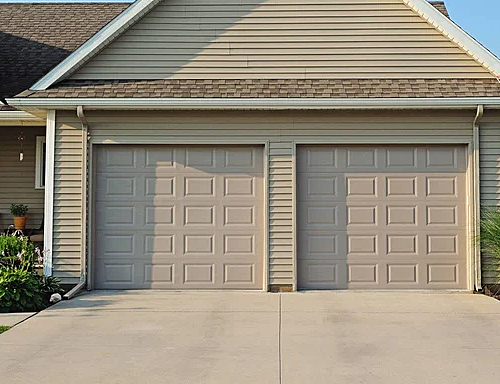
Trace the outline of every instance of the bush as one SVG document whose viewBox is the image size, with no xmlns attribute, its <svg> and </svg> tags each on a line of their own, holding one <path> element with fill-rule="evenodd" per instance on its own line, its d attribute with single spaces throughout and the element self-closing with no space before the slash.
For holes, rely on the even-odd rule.
<svg viewBox="0 0 500 384">
<path fill-rule="evenodd" d="M 35 271 L 35 266 L 37 262 L 42 262 L 42 253 L 26 237 L 11 235 L 0 235 L 0 312 L 14 312 L 37 311 L 41 310 L 50 305 L 50 296 L 54 293 L 64 293 L 59 284 L 57 278 L 42 276 Z"/>
<path fill-rule="evenodd" d="M 0 267 L 11 267 L 32 270 L 36 262 L 41 262 L 41 252 L 34 244 L 29 241 L 28 237 L 9 235 L 0 235 Z"/>
<path fill-rule="evenodd" d="M 23 204 L 11 204 L 10 211 L 11 209 L 11 214 L 15 217 L 24 217 L 28 211 L 28 206 L 27 206 Z"/>
<path fill-rule="evenodd" d="M 481 250 L 484 255 L 484 259 L 487 260 L 489 265 L 488 269 L 496 273 L 500 273 L 500 210 L 489 209 L 483 211 L 482 214 L 480 224 L 480 234 L 478 238 Z M 496 295 L 500 294 L 500 285 L 491 285 L 486 289 L 492 295 Z"/>
<path fill-rule="evenodd" d="M 59 282 L 56 278 L 52 277 L 42 276 L 33 271 L 29 271 L 25 269 L 19 269 L 2 267 L 0 270 L 0 312 L 35 312 L 44 309 L 50 305 L 50 296 L 55 293 L 63 294 L 64 290 L 60 287 Z"/>
<path fill-rule="evenodd" d="M 34 272 L 22 269 L 6 268 L 0 268 L 0 312 L 15 312 L 38 311 L 44 308 L 40 280 Z"/>
</svg>

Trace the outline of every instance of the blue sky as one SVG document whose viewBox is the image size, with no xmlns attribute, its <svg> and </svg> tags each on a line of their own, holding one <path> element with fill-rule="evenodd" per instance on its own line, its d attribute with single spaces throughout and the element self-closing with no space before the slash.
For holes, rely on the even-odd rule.
<svg viewBox="0 0 500 384">
<path fill-rule="evenodd" d="M 500 0 L 445 0 L 447 6 L 451 16 L 454 21 L 494 53 L 500 57 Z M 37 0 L 0 0 L 0 2 L 33 2 Z M 52 2 L 55 0 L 38 0 L 38 2 Z M 68 0 L 71 1 L 93 1 L 91 0 Z M 104 0 L 107 1 L 118 1 L 116 0 Z"/>
</svg>

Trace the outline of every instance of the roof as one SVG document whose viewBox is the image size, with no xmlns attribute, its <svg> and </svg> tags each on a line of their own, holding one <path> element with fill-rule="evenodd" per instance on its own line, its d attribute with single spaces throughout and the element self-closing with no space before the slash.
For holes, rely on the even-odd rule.
<svg viewBox="0 0 500 384">
<path fill-rule="evenodd" d="M 14 96 L 32 85 L 73 52 L 131 4 L 125 3 L 1 3 L 0 8 L 0 71 L 0 99 Z"/>
<path fill-rule="evenodd" d="M 358 80 L 354 79 L 346 80 L 339 79 L 309 80 L 300 79 L 266 80 L 180 80 L 136 80 L 108 81 L 104 80 L 96 81 L 63 81 L 57 86 L 44 91 L 25 91 L 18 97 L 39 98 L 268 98 L 272 97 L 289 98 L 393 98 L 397 97 L 406 98 L 476 97 L 500 97 L 500 83 L 494 79 L 374 79 Z"/>
<path fill-rule="evenodd" d="M 443 14 L 447 17 L 450 18 L 450 16 L 447 8 L 444 1 L 430 1 L 428 2 L 432 5 Z"/>
<path fill-rule="evenodd" d="M 193 80 L 63 81 L 46 90 L 21 92 L 17 97 L 24 98 L 172 98 L 293 98 L 297 97 L 314 98 L 396 98 L 493 97 L 500 97 L 500 83 L 493 79 L 448 79 L 342 80 L 338 79 L 316 80 Z M 0 28 L 0 97 L 11 97 L 28 88 L 74 51 L 130 5 L 121 3 L 66 3 L 18 4 L 0 4 L 0 19 L 7 20 Z M 449 16 L 443 1 L 430 3 L 446 16 Z"/>
</svg>

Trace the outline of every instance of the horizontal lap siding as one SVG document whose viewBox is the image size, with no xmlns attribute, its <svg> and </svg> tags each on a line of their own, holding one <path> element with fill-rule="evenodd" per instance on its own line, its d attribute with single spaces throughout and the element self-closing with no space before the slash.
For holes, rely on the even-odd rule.
<svg viewBox="0 0 500 384">
<path fill-rule="evenodd" d="M 336 78 L 491 78 L 491 74 L 407 6 L 400 0 L 320 0 L 299 2 L 291 0 L 193 0 L 169 0 L 161 3 L 135 25 L 73 75 L 73 79 L 161 79 L 166 78 L 213 79 L 250 78 L 268 79 L 285 78 L 291 79 Z"/>
<path fill-rule="evenodd" d="M 471 140 L 474 111 L 434 112 L 409 111 L 405 112 L 367 112 L 361 111 L 345 112 L 139 112 L 94 112 L 88 111 L 91 137 L 94 143 L 138 144 L 143 143 L 170 144 L 205 143 L 216 144 L 232 142 L 236 144 L 269 142 L 268 163 L 269 223 L 269 284 L 292 284 L 294 280 L 294 201 L 293 152 L 294 142 L 339 143 L 359 142 L 376 143 L 394 143 L 401 142 L 424 143 L 430 139 L 440 138 L 443 143 L 460 140 Z M 72 148 L 75 157 L 57 160 L 57 152 L 56 159 L 57 169 L 64 169 L 71 178 L 66 180 L 68 191 L 78 193 L 81 189 L 79 178 L 80 172 L 72 166 L 81 163 L 81 154 L 76 148 Z M 60 216 L 57 222 L 61 224 L 69 223 L 77 229 L 81 226 L 78 216 L 81 202 L 68 199 L 74 194 L 65 194 L 65 198 L 56 196 L 56 204 L 72 205 L 66 208 L 65 216 Z M 58 131 L 58 139 L 73 140 L 79 128 L 79 122 L 74 119 L 71 128 L 66 124 L 62 134 Z M 79 248 L 68 245 L 66 256 L 61 252 L 55 256 L 61 267 L 66 260 L 79 255 Z M 66 113 L 60 112 L 58 118 L 69 122 Z M 71 263 L 64 268 L 73 268 Z"/>
<path fill-rule="evenodd" d="M 481 197 L 481 203 L 483 208 L 490 207 L 496 207 L 500 208 L 500 112 L 494 111 L 486 111 L 480 127 L 480 155 L 481 177 L 480 181 Z M 483 254 L 483 284 L 500 284 L 500 261 L 493 259 Z"/>
<path fill-rule="evenodd" d="M 14 203 L 28 205 L 29 209 L 28 214 L 27 228 L 34 228 L 38 229 L 41 225 L 43 219 L 44 205 L 44 189 L 35 189 L 35 169 L 36 147 L 36 136 L 45 136 L 45 127 L 0 127 L 1 137 L 0 150 L 0 234 L 14 222 L 10 210 L 10 205 Z M 21 147 L 18 138 L 21 133 L 24 133 L 25 139 L 23 143 L 24 153 L 24 158 L 22 162 L 19 159 Z"/>
<path fill-rule="evenodd" d="M 81 125 L 77 117 L 66 113 L 56 113 L 55 156 L 54 185 L 54 220 L 53 243 L 53 275 L 66 284 L 77 284 L 80 278 L 81 266 L 82 222 L 82 134 Z"/>
</svg>

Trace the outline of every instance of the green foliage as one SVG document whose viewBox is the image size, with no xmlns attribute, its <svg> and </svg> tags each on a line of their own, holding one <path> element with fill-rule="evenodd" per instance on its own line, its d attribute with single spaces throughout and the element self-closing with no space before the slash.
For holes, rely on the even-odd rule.
<svg viewBox="0 0 500 384">
<path fill-rule="evenodd" d="M 6 326 L 0 326 L 0 334 L 6 331 L 12 327 Z"/>
<path fill-rule="evenodd" d="M 51 295 L 55 293 L 64 293 L 59 284 L 57 278 L 38 275 L 35 269 L 36 262 L 41 262 L 41 252 L 31 243 L 27 237 L 11 235 L 0 235 L 0 312 L 14 312 L 37 311 L 41 310 L 50 305 L 49 300 Z"/>
<path fill-rule="evenodd" d="M 59 282 L 56 278 L 52 277 L 41 276 L 35 272 L 24 269 L 18 269 L 10 267 L 0 267 L 0 312 L 22 312 L 39 311 L 46 308 L 50 305 L 50 296 L 54 293 L 64 294 L 64 290 L 60 287 Z"/>
<path fill-rule="evenodd" d="M 27 206 L 23 204 L 11 204 L 10 211 L 11 209 L 11 214 L 15 217 L 24 217 L 28 211 L 28 206 Z"/>
<path fill-rule="evenodd" d="M 482 251 L 489 256 L 494 258 L 500 261 L 500 210 L 484 210 L 482 214 L 480 225 L 480 230 L 479 243 Z"/>
<path fill-rule="evenodd" d="M 41 255 L 40 251 L 36 248 L 34 244 L 29 241 L 28 237 L 20 237 L 12 235 L 0 235 L 0 267 L 12 267 L 32 270 L 35 264 Z"/>
<path fill-rule="evenodd" d="M 6 268 L 0 268 L 0 312 L 15 312 L 38 311 L 44 308 L 44 298 L 41 292 L 41 285 L 36 273 L 24 269 Z"/>
</svg>

